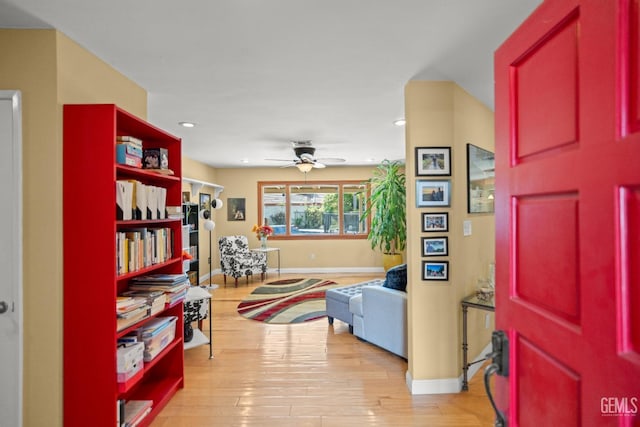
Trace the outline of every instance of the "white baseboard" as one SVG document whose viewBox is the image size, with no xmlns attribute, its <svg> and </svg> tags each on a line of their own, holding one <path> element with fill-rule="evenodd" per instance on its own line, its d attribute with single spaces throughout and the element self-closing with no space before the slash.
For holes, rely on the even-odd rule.
<svg viewBox="0 0 640 427">
<path fill-rule="evenodd" d="M 351 274 L 355 275 L 360 274 L 384 274 L 384 270 L 383 267 L 328 267 L 324 268 L 314 267 L 309 268 L 293 268 L 281 269 L 281 274 L 315 274 L 313 273 L 322 274 Z M 204 282 L 208 282 L 209 274 L 206 274 L 199 277 L 200 283 Z M 277 274 L 277 268 L 270 268 L 268 270 L 268 274 Z M 221 269 L 212 270 L 211 275 L 222 274 Z"/>
<path fill-rule="evenodd" d="M 412 395 L 429 394 L 441 394 L 458 393 L 461 391 L 462 383 L 462 375 L 456 378 L 449 378 L 426 380 L 416 380 L 412 379 L 410 372 L 406 371 L 406 384 Z M 479 371 L 483 363 L 477 363 L 469 367 L 468 374 L 468 381 Z M 480 360 L 484 358 L 486 354 L 493 350 L 490 342 L 481 352 L 479 356 L 474 359 L 474 361 Z"/>
<path fill-rule="evenodd" d="M 302 273 L 307 274 L 311 274 L 315 273 L 322 274 L 361 274 L 384 273 L 383 267 L 327 267 L 323 268 L 317 267 L 312 267 L 306 268 L 293 268 L 281 269 L 281 273 L 300 274 Z"/>
</svg>

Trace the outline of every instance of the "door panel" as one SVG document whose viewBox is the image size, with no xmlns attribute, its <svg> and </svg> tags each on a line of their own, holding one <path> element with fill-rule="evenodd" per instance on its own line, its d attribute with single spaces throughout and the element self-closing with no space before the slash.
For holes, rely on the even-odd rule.
<svg viewBox="0 0 640 427">
<path fill-rule="evenodd" d="M 638 0 L 549 0 L 544 2 L 496 52 L 496 328 L 507 331 L 510 341 L 510 376 L 496 378 L 498 403 L 512 426 L 560 425 L 565 426 L 628 426 L 640 424 L 640 352 L 640 143 L 638 35 Z"/>
</svg>

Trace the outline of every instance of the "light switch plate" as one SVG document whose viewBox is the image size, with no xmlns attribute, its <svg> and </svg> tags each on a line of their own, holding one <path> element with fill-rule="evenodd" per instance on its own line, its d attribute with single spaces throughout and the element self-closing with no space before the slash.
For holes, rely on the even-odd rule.
<svg viewBox="0 0 640 427">
<path fill-rule="evenodd" d="M 470 236 L 472 233 L 472 225 L 470 220 L 465 220 L 463 223 L 463 235 L 466 236 Z"/>
</svg>

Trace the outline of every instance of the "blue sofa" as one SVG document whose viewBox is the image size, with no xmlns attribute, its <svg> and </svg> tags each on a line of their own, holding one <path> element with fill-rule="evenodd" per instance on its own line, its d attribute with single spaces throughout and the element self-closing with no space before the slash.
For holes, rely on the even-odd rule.
<svg viewBox="0 0 640 427">
<path fill-rule="evenodd" d="M 349 310 L 352 316 L 353 328 L 353 334 L 359 338 L 389 351 L 406 359 L 408 355 L 407 344 L 407 304 L 406 281 L 406 263 L 388 270 L 386 280 L 380 283 L 362 287 L 361 293 L 349 299 Z"/>
</svg>

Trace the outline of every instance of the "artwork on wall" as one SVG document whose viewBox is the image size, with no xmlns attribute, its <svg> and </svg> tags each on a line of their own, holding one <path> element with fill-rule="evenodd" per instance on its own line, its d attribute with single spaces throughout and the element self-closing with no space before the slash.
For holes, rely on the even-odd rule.
<svg viewBox="0 0 640 427">
<path fill-rule="evenodd" d="M 245 198 L 227 198 L 227 221 L 244 221 L 246 212 L 245 211 Z"/>
<path fill-rule="evenodd" d="M 207 219 L 211 218 L 211 195 L 209 194 L 204 193 L 200 193 L 199 198 L 199 211 L 203 211 L 208 213 L 203 217 Z"/>
<path fill-rule="evenodd" d="M 448 261 L 422 261 L 422 279 L 429 281 L 448 281 L 448 270 L 449 265 Z"/>
<path fill-rule="evenodd" d="M 430 213 L 422 213 L 422 232 L 448 232 L 448 212 L 439 212 L 435 213 L 428 212 Z"/>
<path fill-rule="evenodd" d="M 415 147 L 416 163 L 416 176 L 451 176 L 451 147 Z"/>
<path fill-rule="evenodd" d="M 440 237 L 422 237 L 422 256 L 426 257 L 433 256 L 444 256 L 448 255 L 448 239 L 445 235 Z"/>
<path fill-rule="evenodd" d="M 451 183 L 450 180 L 416 180 L 416 203 L 417 207 L 445 207 L 450 205 L 450 187 Z"/>
<path fill-rule="evenodd" d="M 468 213 L 494 213 L 495 180 L 495 162 L 494 153 L 471 144 L 467 144 L 467 177 Z"/>
</svg>

